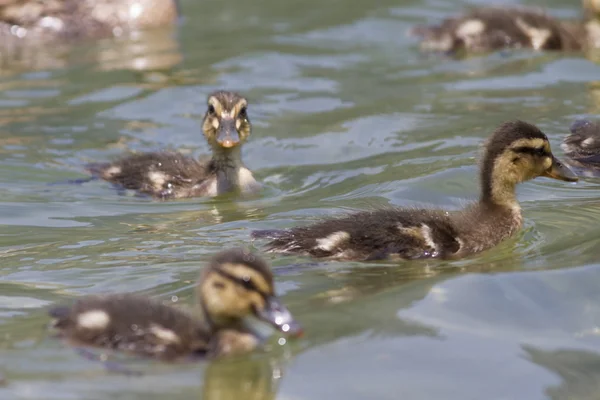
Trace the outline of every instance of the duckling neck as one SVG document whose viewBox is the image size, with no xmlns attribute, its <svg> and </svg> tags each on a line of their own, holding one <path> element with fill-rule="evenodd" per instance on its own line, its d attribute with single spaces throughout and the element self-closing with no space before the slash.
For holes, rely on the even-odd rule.
<svg viewBox="0 0 600 400">
<path fill-rule="evenodd" d="M 218 193 L 223 193 L 234 188 L 243 188 L 248 184 L 247 180 L 255 181 L 249 171 L 244 165 L 241 159 L 241 150 L 239 146 L 235 148 L 226 150 L 220 149 L 214 151 L 210 166 L 216 176 Z"/>
<path fill-rule="evenodd" d="M 510 230 L 519 229 L 522 223 L 521 209 L 516 197 L 516 184 L 514 180 L 510 179 L 503 179 L 503 175 L 499 174 L 491 174 L 487 175 L 483 174 L 481 179 L 482 191 L 480 201 L 478 204 L 478 212 L 482 218 L 486 219 L 486 215 L 490 215 L 494 218 L 500 217 L 510 219 Z"/>
</svg>

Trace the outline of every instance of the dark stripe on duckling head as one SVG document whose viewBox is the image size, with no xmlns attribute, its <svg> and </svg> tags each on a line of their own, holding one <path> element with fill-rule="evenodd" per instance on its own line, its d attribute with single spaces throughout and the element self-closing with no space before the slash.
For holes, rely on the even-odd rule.
<svg viewBox="0 0 600 400">
<path fill-rule="evenodd" d="M 230 111 L 234 109 L 236 105 L 240 104 L 240 109 L 247 107 L 247 100 L 242 96 L 237 93 L 233 92 L 225 91 L 217 91 L 210 94 L 207 101 L 208 105 L 209 111 L 211 111 L 211 106 L 213 111 L 218 111 L 219 116 L 222 111 Z"/>
<path fill-rule="evenodd" d="M 542 157 L 547 156 L 552 156 L 552 154 L 546 150 L 546 148 L 542 146 L 543 147 L 539 147 L 519 146 L 521 147 L 512 148 L 511 150 L 518 153 L 527 154 L 534 156 Z"/>
<path fill-rule="evenodd" d="M 259 289 L 252 279 L 248 276 L 238 277 L 222 269 L 215 269 L 214 272 L 223 277 L 231 281 L 247 290 L 256 292 L 262 296 L 266 300 L 271 294 L 266 293 Z"/>
</svg>

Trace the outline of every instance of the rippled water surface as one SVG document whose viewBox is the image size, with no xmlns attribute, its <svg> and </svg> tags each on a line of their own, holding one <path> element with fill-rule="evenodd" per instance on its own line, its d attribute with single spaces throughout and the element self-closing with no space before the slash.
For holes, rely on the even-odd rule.
<svg viewBox="0 0 600 400">
<path fill-rule="evenodd" d="M 480 144 L 503 119 L 521 118 L 539 125 L 550 137 L 555 153 L 561 157 L 560 142 L 575 116 L 600 114 L 600 66 L 579 55 L 512 53 L 453 60 L 421 55 L 405 31 L 413 24 L 452 15 L 467 5 L 458 1 L 244 1 L 185 0 L 185 20 L 179 31 L 155 31 L 131 38 L 66 48 L 24 51 L 13 61 L 3 59 L 0 84 L 0 370 L 8 384 L 0 393 L 2 399 L 202 398 L 207 399 L 596 399 L 600 397 L 600 224 L 600 181 L 586 178 L 576 185 L 542 179 L 518 187 L 526 222 L 522 233 L 487 253 L 456 262 L 376 263 L 315 262 L 303 257 L 266 256 L 274 268 L 278 290 L 305 328 L 305 338 L 284 347 L 273 342 L 269 351 L 227 361 L 179 366 L 130 362 L 146 375 L 138 379 L 111 373 L 46 337 L 46 306 L 90 293 L 132 291 L 193 304 L 193 281 L 210 256 L 224 247 L 240 245 L 262 246 L 249 240 L 250 230 L 291 226 L 346 209 L 361 209 L 384 205 L 427 205 L 456 208 L 477 197 L 476 160 Z M 110 159 L 126 151 L 171 147 L 199 155 L 208 151 L 199 128 L 207 94 L 218 87 L 239 91 L 250 99 L 249 115 L 255 130 L 244 151 L 245 162 L 268 187 L 262 197 L 253 199 L 188 200 L 165 203 L 120 194 L 99 180 L 81 185 L 52 184 L 85 177 L 84 163 Z M 555 16 L 576 16 L 579 3 L 555 0 L 545 4 Z"/>
</svg>

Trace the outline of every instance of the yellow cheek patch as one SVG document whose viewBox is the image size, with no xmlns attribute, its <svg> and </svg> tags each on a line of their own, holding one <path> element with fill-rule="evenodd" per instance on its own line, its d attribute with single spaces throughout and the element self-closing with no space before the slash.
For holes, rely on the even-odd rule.
<svg viewBox="0 0 600 400">
<path fill-rule="evenodd" d="M 212 125 L 214 129 L 218 129 L 220 124 L 219 123 L 218 119 L 214 118 L 212 120 Z"/>
<path fill-rule="evenodd" d="M 550 157 L 546 157 L 543 162 L 544 168 L 546 170 L 551 168 L 553 163 L 551 158 Z"/>
</svg>

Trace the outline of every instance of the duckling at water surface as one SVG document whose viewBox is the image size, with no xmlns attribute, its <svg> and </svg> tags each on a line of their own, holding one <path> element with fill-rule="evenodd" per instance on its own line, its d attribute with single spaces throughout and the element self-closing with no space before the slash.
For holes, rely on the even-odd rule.
<svg viewBox="0 0 600 400">
<path fill-rule="evenodd" d="M 312 256 L 351 260 L 446 258 L 459 258 L 491 248 L 517 232 L 522 224 L 521 210 L 515 195 L 516 184 L 541 176 L 573 182 L 578 178 L 553 155 L 547 137 L 535 126 L 518 120 L 502 123 L 486 143 L 480 168 L 481 196 L 479 201 L 460 211 L 448 211 L 427 209 L 394 208 L 361 212 L 323 221 L 304 227 L 298 227 L 283 231 L 255 231 L 251 234 L 256 238 L 269 238 L 268 248 L 269 252 L 288 253 L 298 253 Z"/>
<path fill-rule="evenodd" d="M 196 289 L 197 302 L 205 318 L 200 319 L 182 310 L 143 296 L 130 294 L 94 295 L 81 298 L 70 306 L 58 306 L 51 309 L 50 314 L 54 319 L 52 325 L 58 332 L 58 336 L 77 346 L 88 346 L 114 349 L 143 356 L 167 360 L 173 360 L 188 356 L 206 355 L 213 357 L 244 353 L 255 349 L 263 339 L 252 319 L 265 321 L 284 333 L 297 336 L 301 334 L 301 329 L 287 309 L 275 295 L 272 273 L 265 261 L 250 252 L 240 249 L 232 249 L 216 255 L 202 273 Z"/>
<path fill-rule="evenodd" d="M 570 128 L 570 134 L 566 136 L 561 146 L 565 152 L 568 163 L 573 166 L 586 171 L 594 176 L 600 175 L 600 126 L 596 123 L 583 119 L 574 122 Z"/>
<path fill-rule="evenodd" d="M 175 24 L 179 15 L 179 7 L 178 0 L 1 0 L 0 5 L 0 38 L 31 39 L 37 40 L 97 38 L 111 36 L 117 36 L 123 32 L 171 25 Z"/>
<path fill-rule="evenodd" d="M 125 188 L 130 189 L 162 199 L 216 196 L 235 190 L 245 193 L 253 193 L 260 189 L 260 185 L 243 163 L 241 157 L 241 147 L 251 133 L 251 126 L 247 111 L 248 101 L 238 94 L 226 91 L 219 91 L 209 95 L 207 109 L 203 121 L 203 131 L 206 139 L 212 150 L 212 158 L 203 161 L 199 161 L 177 152 L 167 151 L 131 155 L 109 164 L 90 164 L 87 169 L 94 175 Z"/>
<path fill-rule="evenodd" d="M 576 51 L 592 45 L 597 34 L 595 29 L 582 21 L 560 21 L 539 10 L 520 8 L 484 7 L 473 9 L 462 16 L 447 18 L 438 25 L 432 26 L 423 25 L 414 27 L 410 33 L 421 38 L 421 48 L 425 50 L 455 53 L 460 52 L 479 53 L 511 48 L 531 48 L 537 50 L 549 50 Z"/>
</svg>

